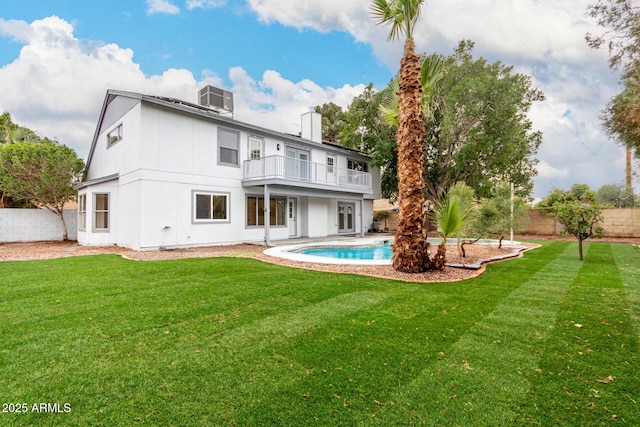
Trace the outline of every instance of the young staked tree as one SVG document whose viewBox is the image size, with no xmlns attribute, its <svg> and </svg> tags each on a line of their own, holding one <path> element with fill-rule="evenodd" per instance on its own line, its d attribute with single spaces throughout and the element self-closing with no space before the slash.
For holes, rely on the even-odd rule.
<svg viewBox="0 0 640 427">
<path fill-rule="evenodd" d="M 563 234 L 569 234 L 574 236 L 578 240 L 579 246 L 579 259 L 583 261 L 583 241 L 590 237 L 602 237 L 602 229 L 598 224 L 602 222 L 603 218 L 600 209 L 595 205 L 596 195 L 586 184 L 574 184 L 570 190 L 566 191 L 555 189 L 542 201 L 536 206 L 541 207 L 550 207 L 550 211 L 549 215 L 554 217 L 564 226 L 564 230 Z"/>
<path fill-rule="evenodd" d="M 417 273 L 431 269 L 424 223 L 424 194 L 423 159 L 425 132 L 422 111 L 422 87 L 420 83 L 420 58 L 415 52 L 415 43 L 413 39 L 413 32 L 419 19 L 423 0 L 373 0 L 371 10 L 374 17 L 382 24 L 391 24 L 389 39 L 398 39 L 406 36 L 399 74 L 398 105 L 398 127 L 396 136 L 398 161 L 398 200 L 399 204 L 398 225 L 393 247 L 393 265 L 396 270 L 411 273 Z"/>
<path fill-rule="evenodd" d="M 85 164 L 72 149 L 45 138 L 42 142 L 35 143 L 21 142 L 0 145 L 0 186 L 7 195 L 17 200 L 30 201 L 35 205 L 49 210 L 58 216 L 63 232 L 63 240 L 68 240 L 68 232 L 63 216 L 63 208 L 65 203 L 75 198 L 76 192 L 73 187 L 79 180 Z"/>
</svg>

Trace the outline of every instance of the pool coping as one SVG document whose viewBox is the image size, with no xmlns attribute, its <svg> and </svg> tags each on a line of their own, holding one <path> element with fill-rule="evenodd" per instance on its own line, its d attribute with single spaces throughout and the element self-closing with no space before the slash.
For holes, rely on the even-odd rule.
<svg viewBox="0 0 640 427">
<path fill-rule="evenodd" d="M 352 240 L 337 240 L 317 242 L 311 242 L 273 247 L 263 250 L 263 254 L 273 257 L 299 262 L 341 265 L 350 265 L 369 266 L 392 265 L 392 260 L 367 260 L 335 258 L 297 253 L 291 251 L 308 247 L 339 246 L 368 246 L 394 240 L 390 238 L 370 237 L 372 238 L 356 238 Z M 513 251 L 509 253 L 497 255 L 489 258 L 479 260 L 475 263 L 468 264 L 446 263 L 447 266 L 457 268 L 463 268 L 475 270 L 480 269 L 484 263 L 515 257 L 528 247 L 522 245 L 521 242 L 513 242 L 509 241 L 506 245 L 503 241 L 503 247 L 512 247 Z M 482 245 L 486 244 L 497 243 L 497 240 L 485 240 L 474 244 Z"/>
</svg>

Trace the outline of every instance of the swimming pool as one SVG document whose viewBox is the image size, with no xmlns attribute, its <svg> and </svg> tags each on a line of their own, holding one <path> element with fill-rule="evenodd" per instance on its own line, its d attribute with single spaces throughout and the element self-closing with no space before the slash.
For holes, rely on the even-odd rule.
<svg viewBox="0 0 640 427">
<path fill-rule="evenodd" d="M 392 257 L 392 250 L 390 241 L 384 241 L 376 244 L 368 245 L 346 246 L 319 246 L 303 247 L 291 250 L 290 252 L 314 256 L 342 259 L 371 260 L 390 260 Z"/>
<path fill-rule="evenodd" d="M 264 251 L 265 255 L 288 259 L 294 261 L 333 264 L 372 265 L 391 265 L 393 239 L 385 239 L 377 238 L 360 238 L 352 240 L 332 241 L 273 247 Z M 428 238 L 429 243 L 436 245 L 442 241 L 438 238 Z"/>
</svg>

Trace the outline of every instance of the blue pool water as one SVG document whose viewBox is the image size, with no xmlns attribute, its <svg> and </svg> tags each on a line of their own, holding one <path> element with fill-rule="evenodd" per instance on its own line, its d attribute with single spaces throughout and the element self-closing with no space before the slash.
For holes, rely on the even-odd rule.
<svg viewBox="0 0 640 427">
<path fill-rule="evenodd" d="M 377 245 L 353 246 L 345 246 L 341 247 L 333 246 L 320 246 L 303 248 L 293 251 L 295 252 L 310 255 L 334 258 L 347 259 L 370 260 L 390 260 L 392 257 L 391 243 L 387 242 L 376 244 Z"/>
</svg>

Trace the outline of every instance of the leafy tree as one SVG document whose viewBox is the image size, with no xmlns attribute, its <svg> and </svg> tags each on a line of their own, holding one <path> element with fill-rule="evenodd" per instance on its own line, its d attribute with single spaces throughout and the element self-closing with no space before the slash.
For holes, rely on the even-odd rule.
<svg viewBox="0 0 640 427">
<path fill-rule="evenodd" d="M 599 0 L 588 6 L 587 11 L 590 16 L 596 19 L 599 26 L 605 29 L 604 33 L 597 35 L 587 34 L 586 39 L 589 46 L 596 49 L 607 47 L 609 55 L 609 65 L 611 69 L 623 69 L 621 81 L 623 88 L 622 92 L 612 98 L 602 112 L 601 117 L 604 129 L 608 136 L 627 146 L 627 190 L 631 192 L 631 149 L 635 148 L 636 157 L 639 155 L 640 141 L 640 7 L 635 0 Z"/>
<path fill-rule="evenodd" d="M 15 142 L 17 143 L 0 145 L 0 186 L 7 195 L 15 199 L 29 201 L 39 207 L 46 208 L 58 216 L 63 232 L 63 239 L 68 241 L 68 232 L 63 216 L 63 208 L 65 203 L 75 198 L 76 192 L 73 187 L 80 179 L 84 166 L 84 162 L 78 158 L 74 150 L 46 138 L 40 143 Z"/>
<path fill-rule="evenodd" d="M 596 192 L 596 199 L 598 203 L 603 206 L 611 206 L 621 208 L 627 208 L 635 206 L 633 192 L 628 190 L 624 185 L 604 185 Z"/>
<path fill-rule="evenodd" d="M 3 144 L 19 142 L 37 142 L 39 139 L 34 131 L 18 125 L 13 122 L 9 113 L 5 111 L 0 117 L 0 144 Z"/>
<path fill-rule="evenodd" d="M 322 139 L 332 143 L 339 143 L 340 135 L 342 130 L 345 126 L 345 113 L 340 106 L 332 102 L 326 103 L 320 106 L 315 106 L 315 112 L 322 114 Z"/>
<path fill-rule="evenodd" d="M 626 71 L 640 62 L 640 20 L 640 8 L 634 0 L 599 0 L 587 7 L 587 13 L 597 20 L 598 26 L 605 28 L 605 32 L 599 35 L 587 34 L 586 39 L 589 46 L 596 50 L 604 46 L 608 49 L 609 57 L 609 64 L 612 69 L 616 69 L 622 66 Z"/>
<path fill-rule="evenodd" d="M 554 217 L 563 225 L 565 230 L 563 233 L 572 235 L 578 239 L 579 245 L 579 258 L 583 261 L 583 247 L 582 242 L 590 237 L 602 237 L 602 228 L 597 225 L 603 221 L 603 219 L 600 209 L 595 205 L 596 195 L 586 184 L 574 184 L 570 190 L 564 191 L 558 189 L 554 189 L 549 196 L 542 201 L 538 206 L 551 208 L 550 216 Z"/>
<path fill-rule="evenodd" d="M 361 95 L 354 98 L 347 110 L 345 120 L 345 126 L 342 131 L 340 141 L 342 145 L 348 148 L 356 149 L 366 153 L 372 157 L 372 164 L 379 167 L 382 173 L 381 177 L 382 197 L 396 201 L 398 184 L 397 175 L 397 155 L 395 138 L 397 127 L 386 122 L 381 113 L 380 108 L 383 92 L 374 91 L 372 84 L 369 84 Z"/>
<path fill-rule="evenodd" d="M 587 184 L 574 184 L 569 191 L 565 191 L 558 189 L 554 189 L 546 198 L 539 202 L 536 206 L 541 208 L 550 207 L 568 202 L 576 202 L 592 204 L 596 202 L 596 193 L 591 190 Z"/>
<path fill-rule="evenodd" d="M 19 125 L 13 122 L 11 116 L 8 112 L 4 112 L 0 117 L 0 145 L 18 142 L 37 142 L 40 140 L 35 132 L 25 127 Z M 29 208 L 34 206 L 28 201 L 20 201 L 12 198 L 5 194 L 1 186 L 0 187 L 0 208 L 5 207 L 12 207 Z"/>
<path fill-rule="evenodd" d="M 425 132 L 421 106 L 420 59 L 415 52 L 415 44 L 413 38 L 413 31 L 420 17 L 421 8 L 424 0 L 373 0 L 371 11 L 374 16 L 381 24 L 391 24 L 389 39 L 398 39 L 405 36 L 404 50 L 400 65 L 398 97 L 398 128 L 396 136 L 397 146 L 399 210 L 398 219 L 398 227 L 393 246 L 393 265 L 396 270 L 411 273 L 421 272 L 430 268 L 426 234 L 423 223 L 424 213 L 423 207 L 424 197 L 423 158 Z"/>
<path fill-rule="evenodd" d="M 534 157 L 542 140 L 541 132 L 532 131 L 532 124 L 527 115 L 533 102 L 545 99 L 543 93 L 532 87 L 530 77 L 513 73 L 513 69 L 498 62 L 490 64 L 483 58 L 473 59 L 472 51 L 474 44 L 470 41 L 462 41 L 453 55 L 444 60 L 445 75 L 435 88 L 438 105 L 435 111 L 436 126 L 428 133 L 425 166 L 426 195 L 428 199 L 437 200 L 444 191 L 456 182 L 463 181 L 473 188 L 478 198 L 490 197 L 493 187 L 500 181 L 514 182 L 519 195 L 527 196 L 532 188 L 531 178 L 536 175 Z"/>
<path fill-rule="evenodd" d="M 519 197 L 527 197 L 532 189 L 532 178 L 535 174 L 535 155 L 541 142 L 541 133 L 532 130 L 532 123 L 526 116 L 533 102 L 544 99 L 543 94 L 531 86 L 530 78 L 520 74 L 514 74 L 512 68 L 498 62 L 490 64 L 483 58 L 474 60 L 472 56 L 473 42 L 462 41 L 453 56 L 440 58 L 441 73 L 431 68 L 433 80 L 429 80 L 432 95 L 426 98 L 430 105 L 422 111 L 430 111 L 432 116 L 424 115 L 426 130 L 424 172 L 426 199 L 433 201 L 439 200 L 443 193 L 456 182 L 463 181 L 473 188 L 478 197 L 487 198 L 492 194 L 493 188 L 500 181 L 514 182 Z M 394 200 L 398 192 L 393 176 L 397 170 L 395 142 L 387 140 L 384 133 L 373 130 L 368 134 L 371 140 L 378 138 L 376 162 L 382 169 L 382 188 L 384 197 Z M 384 92 L 395 93 L 393 80 Z M 383 100 L 378 98 L 373 98 L 374 103 Z"/>
<path fill-rule="evenodd" d="M 598 225 L 603 219 L 600 209 L 592 205 L 575 201 L 570 201 L 556 205 L 552 209 L 552 215 L 564 226 L 566 234 L 572 235 L 578 239 L 579 247 L 579 259 L 583 261 L 583 241 L 590 237 L 602 237 L 602 229 Z"/>
</svg>

